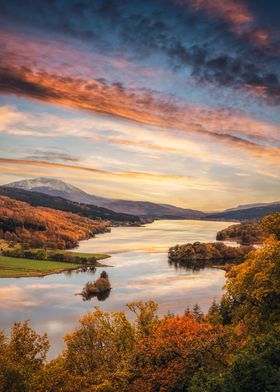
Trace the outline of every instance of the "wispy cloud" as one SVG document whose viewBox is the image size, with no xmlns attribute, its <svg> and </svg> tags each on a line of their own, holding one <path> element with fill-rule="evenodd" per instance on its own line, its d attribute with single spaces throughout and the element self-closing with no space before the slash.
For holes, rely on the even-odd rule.
<svg viewBox="0 0 280 392">
<path fill-rule="evenodd" d="M 44 112 L 40 114 L 31 114 L 23 112 L 12 106 L 1 106 L 0 111 L 0 132 L 25 137 L 67 137 L 84 138 L 102 144 L 109 144 L 127 148 L 143 154 L 146 151 L 152 151 L 159 154 L 171 154 L 195 158 L 201 161 L 215 162 L 227 165 L 240 165 L 240 156 L 247 156 L 247 165 L 252 166 L 267 164 L 273 167 L 280 167 L 278 141 L 279 128 L 275 125 L 258 121 L 241 113 L 222 110 L 212 111 L 197 107 L 185 109 L 183 114 L 178 110 L 174 123 L 160 127 L 156 126 L 147 126 L 143 121 L 127 122 L 119 122 L 112 119 L 95 117 L 93 122 L 90 116 L 85 118 L 78 117 L 66 118 Z M 35 155 L 29 152 L 24 157 L 31 159 L 52 161 L 78 161 L 78 158 L 60 151 L 42 151 L 38 150 Z M 215 147 L 219 142 L 220 150 Z M 155 115 L 155 122 L 159 120 Z"/>
<path fill-rule="evenodd" d="M 246 133 L 248 128 L 251 135 L 253 132 L 253 126 L 250 121 L 236 116 L 227 111 L 221 110 L 212 111 L 188 106 L 173 98 L 147 90 L 135 90 L 119 84 L 110 84 L 104 80 L 90 79 L 74 79 L 70 77 L 65 78 L 41 72 L 37 73 L 22 69 L 2 68 L 0 72 L 0 88 L 1 92 L 18 94 L 23 96 L 61 105 L 81 109 L 95 113 L 110 115 L 147 125 L 184 130 L 189 133 L 205 134 L 215 139 L 227 140 L 233 143 L 242 139 L 242 133 Z M 237 126 L 237 135 L 228 134 L 234 132 L 234 128 L 230 129 L 232 125 Z M 273 130 L 273 126 L 262 124 L 267 129 Z M 257 137 L 260 133 L 257 128 Z"/>
<path fill-rule="evenodd" d="M 34 160 L 22 159 L 12 159 L 0 158 L 0 165 L 5 165 L 5 164 L 18 166 L 19 165 L 34 167 L 52 168 L 65 169 L 70 169 L 71 171 L 75 171 L 91 173 L 91 177 L 103 178 L 113 180 L 123 179 L 127 181 L 143 180 L 161 182 L 168 182 L 172 181 L 177 182 L 182 184 L 186 184 L 192 187 L 204 188 L 209 186 L 210 184 L 213 186 L 219 186 L 223 189 L 223 184 L 214 181 L 187 176 L 173 175 L 169 175 L 164 173 L 144 172 L 133 171 L 115 172 L 97 169 L 90 167 L 78 166 L 66 164 Z M 14 170 L 17 170 L 16 166 Z"/>
<path fill-rule="evenodd" d="M 80 159 L 76 157 L 57 148 L 55 149 L 49 149 L 43 150 L 45 149 L 38 149 L 34 150 L 25 155 L 25 159 L 30 160 L 46 161 L 55 162 L 74 162 L 79 163 Z"/>
</svg>

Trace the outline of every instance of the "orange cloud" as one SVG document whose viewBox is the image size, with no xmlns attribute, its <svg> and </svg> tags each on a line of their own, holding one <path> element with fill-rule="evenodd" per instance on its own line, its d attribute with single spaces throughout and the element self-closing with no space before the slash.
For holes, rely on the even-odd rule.
<svg viewBox="0 0 280 392">
<path fill-rule="evenodd" d="M 228 24 L 230 30 L 234 32 L 238 36 L 245 36 L 254 44 L 262 46 L 267 44 L 270 38 L 269 31 L 255 27 L 255 17 L 250 11 L 245 3 L 235 0 L 178 0 L 181 5 L 185 5 L 186 4 L 195 12 L 202 10 L 211 18 L 214 18 L 222 20 Z"/>
<path fill-rule="evenodd" d="M 106 182 L 111 195 L 114 187 L 120 188 L 124 187 L 129 189 L 128 194 L 133 193 L 132 187 L 139 183 L 142 189 L 143 183 L 150 193 L 155 189 L 160 192 L 160 188 L 165 189 L 169 192 L 175 189 L 195 189 L 200 190 L 219 189 L 219 192 L 223 192 L 228 186 L 220 181 L 210 179 L 193 177 L 192 176 L 172 175 L 162 173 L 133 171 L 113 172 L 112 171 L 100 170 L 88 167 L 46 162 L 42 161 L 19 159 L 10 159 L 0 158 L 0 170 L 7 175 L 14 174 L 28 176 L 35 176 L 42 175 L 42 169 L 55 169 L 55 171 L 47 174 L 56 177 L 62 176 L 66 179 L 70 174 L 71 178 L 75 178 L 75 172 L 77 172 L 77 177 L 79 181 L 84 180 L 90 181 L 92 179 L 101 180 L 103 192 L 106 187 Z M 62 173 L 57 171 L 62 169 Z"/>
<path fill-rule="evenodd" d="M 70 51 L 66 53 L 60 43 L 52 46 L 48 43 L 33 41 L 27 41 L 24 46 L 17 36 L 5 34 L 0 41 L 3 45 L 5 40 L 9 43 L 3 46 L 5 57 L 0 68 L 0 91 L 32 98 L 51 103 L 111 116 L 131 121 L 140 124 L 168 130 L 172 133 L 181 132 L 185 135 L 197 135 L 202 138 L 202 142 L 218 142 L 229 148 L 234 148 L 277 165 L 279 149 L 271 148 L 262 146 L 274 145 L 279 135 L 279 127 L 275 125 L 256 120 L 239 112 L 231 110 L 213 109 L 191 105 L 168 96 L 148 90 L 126 87 L 121 84 L 110 83 L 98 78 L 93 79 L 88 76 L 96 71 L 82 61 L 75 70 L 79 75 L 73 77 L 67 65 L 64 69 L 57 69 L 53 66 L 50 71 L 46 72 L 49 63 L 48 58 L 68 56 L 68 60 L 73 60 L 78 53 Z M 212 7 L 222 16 L 226 17 L 230 10 L 232 11 L 227 18 L 237 24 L 251 19 L 246 12 L 246 8 L 238 8 L 238 3 L 229 1 L 226 6 L 223 2 L 201 0 L 193 3 L 193 7 Z M 152 150 L 188 154 L 189 150 L 185 150 L 178 146 L 167 146 L 163 147 L 157 143 L 139 141 L 134 138 L 111 137 L 111 143 L 144 146 Z M 109 62 L 119 69 L 129 69 L 132 73 L 133 63 L 120 59 L 109 59 L 102 56 L 101 60 Z M 257 87 L 250 90 L 257 94 L 267 95 L 266 90 Z M 27 136 L 36 131 L 25 130 Z M 43 51 L 47 50 L 48 56 L 43 56 Z M 154 74 L 153 70 L 144 70 L 149 73 Z M 190 155 L 196 155 L 195 151 Z"/>
<path fill-rule="evenodd" d="M 2 68 L 2 84 L 0 79 L 0 88 L 7 92 L 20 94 L 52 103 L 81 109 L 96 113 L 110 115 L 141 124 L 163 129 L 170 133 L 177 132 L 187 135 L 198 135 L 202 142 L 217 141 L 231 148 L 246 152 L 255 157 L 263 159 L 272 164 L 279 166 L 279 149 L 275 148 L 262 146 L 262 144 L 275 144 L 279 134 L 279 127 L 274 125 L 256 120 L 236 111 L 218 109 L 212 110 L 197 106 L 187 106 L 183 103 L 174 100 L 170 102 L 167 97 L 147 91 L 140 91 L 129 89 L 116 85 L 112 85 L 100 80 L 75 79 L 68 77 L 60 77 L 41 72 L 39 73 L 14 68 L 9 70 Z M 105 137 L 106 140 L 119 144 L 143 147 L 153 150 L 180 153 L 185 155 L 200 156 L 193 151 L 189 151 L 176 146 L 163 146 L 130 138 L 110 137 Z M 4 116 L 0 121 L 5 128 L 5 123 L 17 118 L 17 113 L 11 113 L 4 108 L 3 112 Z M 22 133 L 40 135 L 39 131 L 31 131 L 26 130 Z M 79 136 L 91 137 L 89 132 L 81 132 Z M 98 140 L 102 136 L 91 134 Z M 251 142 L 250 138 L 259 142 Z"/>
<path fill-rule="evenodd" d="M 235 31 L 239 32 L 242 26 L 246 26 L 251 23 L 254 19 L 253 15 L 249 11 L 245 5 L 240 2 L 231 0 L 223 0 L 225 1 L 217 0 L 186 0 L 190 6 L 194 11 L 205 10 L 208 15 L 212 16 L 216 16 L 222 19 L 230 24 Z M 186 1 L 182 0 L 181 3 L 185 3 Z"/>
<path fill-rule="evenodd" d="M 132 180 L 136 179 L 159 180 L 157 181 L 173 180 L 192 179 L 192 177 L 179 176 L 175 175 L 169 175 L 160 173 L 138 172 L 134 171 L 124 172 L 114 172 L 103 170 L 87 167 L 64 164 L 49 162 L 32 160 L 20 159 L 12 159 L 0 158 L 0 163 L 4 164 L 21 165 L 30 166 L 51 168 L 68 169 L 76 171 L 82 171 L 89 172 L 98 176 L 123 178 Z"/>
<path fill-rule="evenodd" d="M 267 132 L 276 134 L 276 126 L 255 121 L 240 115 L 223 110 L 207 110 L 200 107 L 188 106 L 174 99 L 170 101 L 169 97 L 145 90 L 133 90 L 119 85 L 111 84 L 95 79 L 91 80 L 79 78 L 61 77 L 43 72 L 33 72 L 24 69 L 14 68 L 7 69 L 2 67 L 0 71 L 0 89 L 4 92 L 22 95 L 56 104 L 77 108 L 97 113 L 111 115 L 143 124 L 152 126 L 183 130 L 187 132 L 205 135 L 223 141 L 235 142 L 240 144 L 240 138 L 244 135 L 251 135 L 266 138 Z M 243 140 L 244 146 L 247 141 Z"/>
<path fill-rule="evenodd" d="M 240 164 L 240 157 L 234 157 L 236 145 L 228 146 L 227 155 L 212 151 L 206 151 L 202 149 L 196 151 L 193 149 L 188 149 L 172 147 L 169 145 L 158 145 L 142 141 L 136 141 L 115 137 L 105 138 L 107 140 L 117 144 L 142 148 L 163 153 L 168 153 L 187 156 L 190 157 L 195 157 L 202 161 L 215 161 L 224 164 L 233 164 L 238 165 L 238 161 Z M 240 141 L 238 147 L 241 152 L 246 153 L 264 163 L 265 162 L 275 167 L 280 167 L 280 148 L 266 148 L 258 146 L 257 144 L 244 142 Z"/>
</svg>

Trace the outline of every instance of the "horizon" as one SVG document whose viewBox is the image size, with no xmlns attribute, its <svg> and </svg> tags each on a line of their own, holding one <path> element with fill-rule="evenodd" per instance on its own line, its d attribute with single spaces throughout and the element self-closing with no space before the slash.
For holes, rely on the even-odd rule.
<svg viewBox="0 0 280 392">
<path fill-rule="evenodd" d="M 73 184 L 69 182 L 67 182 L 59 178 L 43 177 L 36 177 L 32 178 L 27 178 L 9 183 L 1 184 L 0 185 L 1 186 L 8 186 L 14 184 L 18 182 L 27 181 L 38 180 L 42 180 L 59 181 L 67 185 L 73 186 L 77 188 L 79 190 L 85 192 L 91 196 L 104 197 L 103 195 L 93 194 L 86 192 L 84 189 L 80 188 Z M 235 206 L 229 207 L 225 209 L 213 210 L 207 210 L 209 211 L 202 210 L 198 210 L 205 213 L 210 213 L 226 211 L 228 209 L 233 209 L 245 206 L 252 206 L 260 204 L 279 203 L 280 203 L 280 202 L 276 200 L 272 202 L 255 202 L 244 204 L 239 204 Z M 147 202 L 154 203 L 149 200 L 136 200 L 136 199 L 132 201 L 139 202 Z M 157 203 L 155 204 L 168 205 L 173 205 L 168 203 L 160 202 L 162 203 Z M 188 208 L 174 205 L 175 207 L 184 208 Z M 125 199 L 118 199 L 118 198 L 115 200 L 127 200 Z"/>
<path fill-rule="evenodd" d="M 273 202 L 279 200 L 280 136 L 280 80 L 279 23 L 280 5 L 273 1 L 268 5 L 262 0 L 228 0 L 224 2 L 203 0 L 102 1 L 76 0 L 32 3 L 13 0 L 8 3 L 1 1 L 0 53 L 3 60 L 0 70 L 0 141 L 2 147 L 0 157 L 0 185 L 31 178 L 47 177 L 68 182 L 90 194 L 113 199 L 145 201 L 204 211 L 218 211 L 245 204 Z"/>
</svg>

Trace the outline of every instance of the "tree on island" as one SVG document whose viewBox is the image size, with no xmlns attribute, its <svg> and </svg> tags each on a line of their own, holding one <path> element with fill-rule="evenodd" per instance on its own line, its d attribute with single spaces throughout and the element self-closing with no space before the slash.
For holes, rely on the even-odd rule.
<svg viewBox="0 0 280 392">
<path fill-rule="evenodd" d="M 88 300 L 96 296 L 98 300 L 104 300 L 109 297 L 109 293 L 111 289 L 111 285 L 109 279 L 109 277 L 106 271 L 102 271 L 99 278 L 94 282 L 87 282 L 82 291 L 81 294 L 84 300 Z"/>
</svg>

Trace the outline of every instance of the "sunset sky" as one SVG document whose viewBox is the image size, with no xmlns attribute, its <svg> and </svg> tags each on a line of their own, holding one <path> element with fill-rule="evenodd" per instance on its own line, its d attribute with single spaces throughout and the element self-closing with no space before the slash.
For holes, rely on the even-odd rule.
<svg viewBox="0 0 280 392">
<path fill-rule="evenodd" d="M 95 195 L 136 200 L 146 200 L 205 210 L 219 210 L 245 203 L 280 200 L 280 2 L 263 0 L 141 0 L 37 0 L 0 0 L 0 144 L 0 184 L 23 179 L 42 176 L 61 179 Z"/>
</svg>

